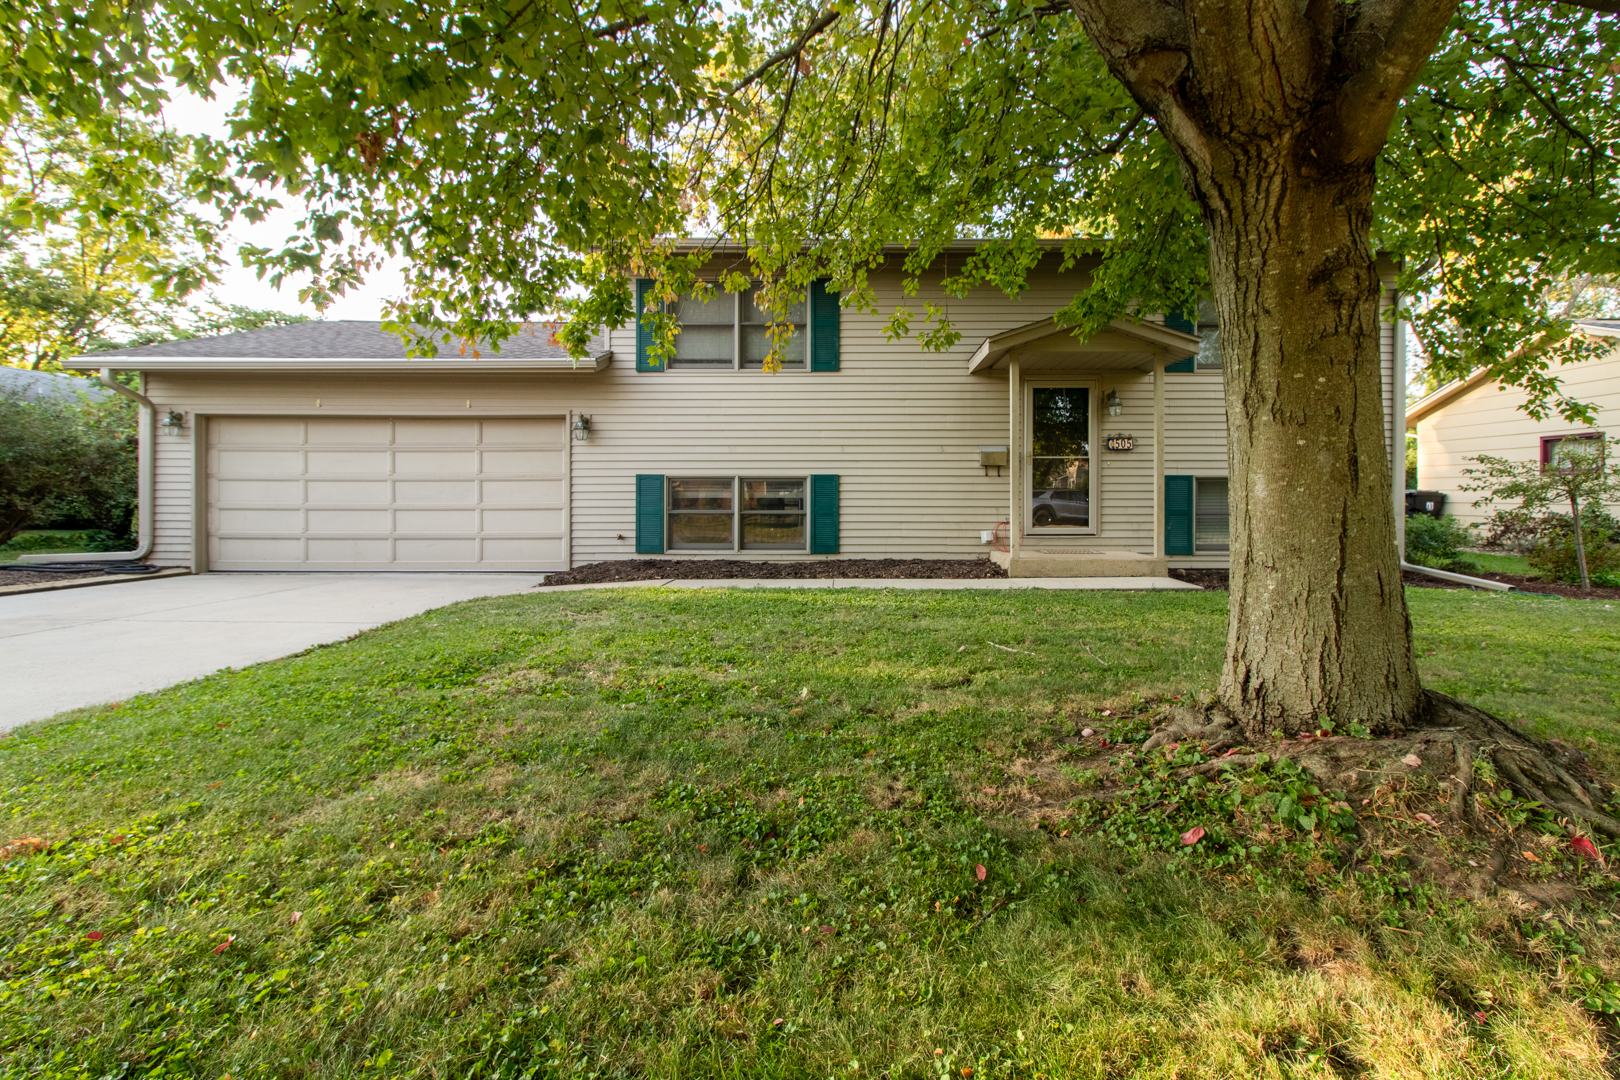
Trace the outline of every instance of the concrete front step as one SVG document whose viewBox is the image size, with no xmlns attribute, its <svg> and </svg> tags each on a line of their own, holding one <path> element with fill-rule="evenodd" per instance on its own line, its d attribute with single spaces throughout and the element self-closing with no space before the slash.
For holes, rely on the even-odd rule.
<svg viewBox="0 0 1620 1080">
<path fill-rule="evenodd" d="M 1015 552 L 992 551 L 991 559 L 1005 569 L 1011 578 L 1079 578 L 1168 577 L 1168 558 L 1131 552 L 1076 551 L 1022 547 Z"/>
</svg>

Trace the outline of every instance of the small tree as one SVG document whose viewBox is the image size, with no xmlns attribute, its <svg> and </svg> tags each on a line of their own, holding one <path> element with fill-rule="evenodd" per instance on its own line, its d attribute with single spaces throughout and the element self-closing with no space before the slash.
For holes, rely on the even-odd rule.
<svg viewBox="0 0 1620 1080">
<path fill-rule="evenodd" d="M 1481 467 L 1462 470 L 1471 480 L 1463 485 L 1463 490 L 1487 493 L 1473 504 L 1478 508 L 1501 502 L 1517 501 L 1516 513 L 1530 519 L 1566 501 L 1570 509 L 1573 539 L 1582 590 L 1590 590 L 1591 584 L 1582 517 L 1589 506 L 1620 501 L 1620 463 L 1611 458 L 1608 435 L 1600 432 L 1592 437 L 1560 440 L 1552 462 L 1525 462 L 1484 455 L 1472 459 Z"/>
<path fill-rule="evenodd" d="M 8 541 L 25 529 L 56 516 L 70 515 L 89 519 L 98 529 L 114 534 L 127 533 L 136 499 L 135 407 L 123 399 L 47 398 L 29 402 L 16 392 L 0 392 L 0 544 Z"/>
</svg>

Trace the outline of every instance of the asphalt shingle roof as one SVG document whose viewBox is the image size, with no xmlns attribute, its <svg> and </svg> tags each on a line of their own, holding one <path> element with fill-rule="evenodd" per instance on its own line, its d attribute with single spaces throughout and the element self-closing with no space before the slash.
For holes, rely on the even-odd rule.
<svg viewBox="0 0 1620 1080">
<path fill-rule="evenodd" d="M 379 321 L 335 320 L 279 325 L 211 337 L 174 341 L 87 355 L 84 359 L 123 359 L 140 356 L 209 359 L 360 359 L 405 360 L 405 346 L 397 335 L 383 330 Z M 537 325 L 506 340 L 498 350 L 480 344 L 477 349 L 482 358 L 520 359 L 565 359 L 569 355 L 563 346 L 550 344 L 550 330 Z M 439 357 L 449 360 L 473 357 L 473 346 L 462 353 L 459 341 L 439 345 Z M 591 355 L 606 350 L 601 339 L 592 342 Z"/>
</svg>

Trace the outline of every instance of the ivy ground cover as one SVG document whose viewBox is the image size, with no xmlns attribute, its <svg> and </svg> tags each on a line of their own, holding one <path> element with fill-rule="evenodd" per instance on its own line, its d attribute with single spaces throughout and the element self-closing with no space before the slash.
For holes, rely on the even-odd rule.
<svg viewBox="0 0 1620 1080">
<path fill-rule="evenodd" d="M 0 741 L 5 844 L 0 879 L 0 1077 L 435 1077 L 1605 1077 L 1615 1070 L 1620 946 L 1609 863 L 1574 853 L 1546 815 L 1508 813 L 1526 848 L 1526 887 L 1469 895 L 1423 878 L 1390 841 L 1359 841 L 1367 814 L 1280 767 L 1176 790 L 1177 751 L 1121 757 L 1141 780 L 1106 814 L 1085 798 L 1097 739 L 1132 748 L 1156 709 L 1214 688 L 1224 639 L 1225 594 L 632 589 L 485 599 L 443 609 L 304 654 L 27 727 Z M 1418 649 L 1430 684 L 1587 749 L 1612 777 L 1620 745 L 1620 613 L 1604 603 L 1412 590 Z"/>
</svg>

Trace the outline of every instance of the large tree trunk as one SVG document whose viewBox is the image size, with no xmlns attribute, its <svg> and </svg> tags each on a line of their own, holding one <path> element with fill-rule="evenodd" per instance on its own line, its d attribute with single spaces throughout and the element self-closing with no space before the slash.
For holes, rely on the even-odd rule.
<svg viewBox="0 0 1620 1080">
<path fill-rule="evenodd" d="M 1104 59 L 1175 149 L 1210 233 L 1212 279 L 1221 324 L 1232 477 L 1232 586 L 1223 703 L 1252 735 L 1312 728 L 1323 718 L 1393 733 L 1426 707 L 1417 678 L 1394 531 L 1380 376 L 1379 282 L 1369 238 L 1376 163 L 1399 102 L 1449 21 L 1457 0 L 1398 0 L 1353 5 L 1317 0 L 1069 0 Z"/>
<path fill-rule="evenodd" d="M 1380 282 L 1369 240 L 1372 169 L 1327 178 L 1307 175 L 1281 146 L 1274 160 L 1254 153 L 1221 161 L 1192 178 L 1210 229 L 1212 275 L 1219 316 L 1228 408 L 1232 527 L 1232 573 L 1227 655 L 1221 688 L 1223 703 L 1251 732 L 1312 730 L 1322 717 L 1394 732 L 1413 716 L 1421 699 L 1395 537 L 1380 366 Z"/>
</svg>

